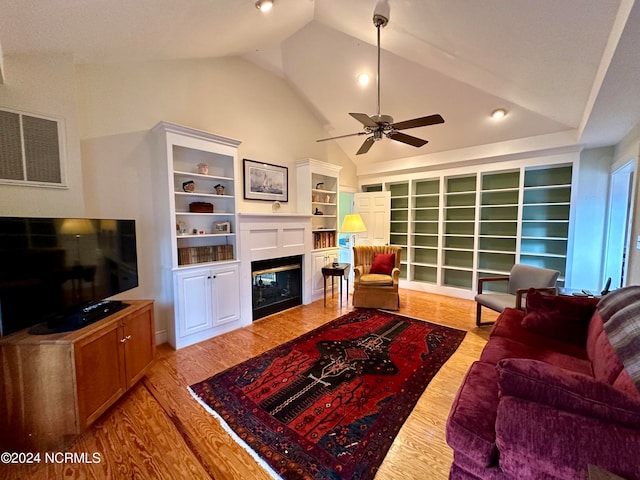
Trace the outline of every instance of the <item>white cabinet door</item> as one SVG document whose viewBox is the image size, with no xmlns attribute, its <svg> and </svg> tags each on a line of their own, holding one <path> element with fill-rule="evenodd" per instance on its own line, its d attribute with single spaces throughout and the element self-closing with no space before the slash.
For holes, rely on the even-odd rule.
<svg viewBox="0 0 640 480">
<path fill-rule="evenodd" d="M 204 332 L 213 328 L 211 285 L 211 268 L 198 269 L 185 271 L 176 273 L 176 322 L 177 326 L 176 337 L 176 344 L 183 344 L 189 336 L 202 334 Z"/>
<path fill-rule="evenodd" d="M 214 324 L 218 325 L 238 320 L 240 319 L 239 273 L 237 264 L 211 269 L 212 282 L 213 308 Z"/>
<path fill-rule="evenodd" d="M 332 262 L 334 258 L 338 258 L 338 249 L 325 250 L 318 252 L 312 254 L 312 296 L 314 300 L 322 297 L 324 290 L 324 282 L 321 269 L 326 265 Z"/>
</svg>

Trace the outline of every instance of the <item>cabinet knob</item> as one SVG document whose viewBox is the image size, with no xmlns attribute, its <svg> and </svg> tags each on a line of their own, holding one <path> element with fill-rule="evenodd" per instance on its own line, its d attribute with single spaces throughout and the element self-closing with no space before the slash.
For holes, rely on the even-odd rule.
<svg viewBox="0 0 640 480">
<path fill-rule="evenodd" d="M 131 340 L 132 336 L 130 335 L 128 335 L 126 336 L 120 340 L 121 343 L 125 343 L 126 341 Z"/>
<path fill-rule="evenodd" d="M 210 279 L 213 277 L 209 276 L 206 278 Z"/>
</svg>

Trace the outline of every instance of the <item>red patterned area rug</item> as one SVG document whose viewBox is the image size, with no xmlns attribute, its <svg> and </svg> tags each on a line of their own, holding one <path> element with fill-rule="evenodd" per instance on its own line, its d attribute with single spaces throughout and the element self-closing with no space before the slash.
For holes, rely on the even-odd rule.
<svg viewBox="0 0 640 480">
<path fill-rule="evenodd" d="M 356 310 L 286 343 L 189 387 L 192 394 L 274 478 L 292 479 L 352 479 L 367 480 L 372 479 L 401 427 L 430 381 L 461 343 L 466 332 L 416 319 L 376 310 Z"/>
</svg>

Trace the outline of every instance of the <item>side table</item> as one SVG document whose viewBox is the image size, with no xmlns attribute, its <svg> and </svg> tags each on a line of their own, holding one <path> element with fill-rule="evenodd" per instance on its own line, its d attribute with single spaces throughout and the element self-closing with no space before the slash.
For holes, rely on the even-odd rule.
<svg viewBox="0 0 640 480">
<path fill-rule="evenodd" d="M 340 307 L 342 307 L 342 283 L 341 279 L 342 277 L 346 280 L 347 292 L 347 303 L 348 305 L 348 300 L 349 282 L 348 275 L 350 264 L 348 263 L 336 263 L 332 264 L 329 264 L 321 268 L 324 284 L 324 306 L 326 307 L 327 278 L 331 276 L 332 298 L 334 295 L 334 277 L 339 277 L 340 279 L 339 293 L 340 297 Z"/>
</svg>

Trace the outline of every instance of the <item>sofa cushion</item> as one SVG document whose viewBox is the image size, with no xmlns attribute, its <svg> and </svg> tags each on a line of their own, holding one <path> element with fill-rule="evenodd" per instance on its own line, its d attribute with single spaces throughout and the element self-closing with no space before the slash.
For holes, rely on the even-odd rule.
<svg viewBox="0 0 640 480">
<path fill-rule="evenodd" d="M 640 429 L 640 403 L 614 387 L 585 375 L 572 372 L 537 361 L 518 359 L 505 359 L 498 364 L 497 371 L 499 396 L 512 396 L 544 404 L 557 409 L 624 426 Z"/>
<path fill-rule="evenodd" d="M 640 458 L 640 436 L 637 431 L 596 419 L 558 410 L 548 406 L 515 397 L 507 396 L 501 399 L 498 408 L 496 424 L 496 439 L 500 457 L 500 468 L 505 473 L 507 478 L 522 480 L 531 479 L 587 479 L 587 464 L 595 464 L 626 479 L 640 479 L 638 468 L 638 458 Z"/>
<path fill-rule="evenodd" d="M 569 355 L 548 350 L 544 350 L 519 342 L 503 337 L 491 337 L 484 349 L 481 355 L 480 360 L 487 363 L 497 364 L 500 360 L 508 358 L 520 358 L 537 360 L 566 369 L 587 375 L 592 376 L 592 372 L 591 363 L 587 360 L 574 357 Z"/>
<path fill-rule="evenodd" d="M 529 289 L 526 298 L 526 314 L 522 321 L 523 327 L 541 335 L 560 340 L 574 343 L 580 346 L 584 346 L 586 341 L 588 323 L 595 310 L 598 299 L 583 297 L 559 295 L 544 295 L 534 289 Z"/>
<path fill-rule="evenodd" d="M 498 387 L 495 366 L 480 362 L 474 362 L 468 371 L 458 391 L 448 418 L 446 428 L 446 441 L 453 450 L 463 452 L 474 462 L 485 468 L 495 463 L 497 451 L 495 444 L 495 424 L 498 399 Z"/>
<path fill-rule="evenodd" d="M 511 308 L 505 310 L 497 319 L 490 333 L 490 337 L 496 336 L 505 337 L 536 348 L 542 350 L 549 350 L 560 353 L 583 359 L 587 359 L 587 353 L 585 348 L 572 343 L 562 341 L 538 334 L 530 330 L 526 329 L 522 326 L 522 320 L 525 315 L 524 311 Z"/>
<path fill-rule="evenodd" d="M 395 261 L 396 255 L 392 253 L 388 254 L 374 253 L 373 260 L 369 273 L 376 274 L 390 275 L 395 265 Z"/>
</svg>

